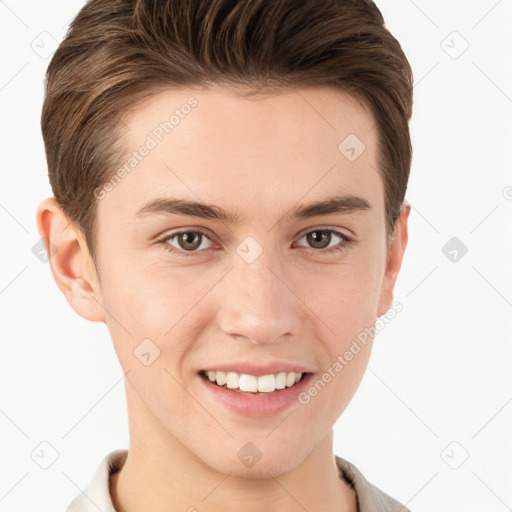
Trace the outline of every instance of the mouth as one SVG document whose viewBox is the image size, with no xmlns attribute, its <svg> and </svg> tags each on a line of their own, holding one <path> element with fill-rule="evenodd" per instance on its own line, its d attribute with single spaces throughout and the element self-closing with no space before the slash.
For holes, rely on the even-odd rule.
<svg viewBox="0 0 512 512">
<path fill-rule="evenodd" d="M 229 372 L 206 370 L 200 370 L 199 375 L 203 378 L 218 387 L 226 389 L 242 394 L 249 395 L 262 396 L 275 394 L 283 390 L 294 387 L 311 373 L 307 372 L 302 373 L 292 372 L 282 372 L 258 376 L 247 374 L 240 374 L 236 372 Z"/>
</svg>

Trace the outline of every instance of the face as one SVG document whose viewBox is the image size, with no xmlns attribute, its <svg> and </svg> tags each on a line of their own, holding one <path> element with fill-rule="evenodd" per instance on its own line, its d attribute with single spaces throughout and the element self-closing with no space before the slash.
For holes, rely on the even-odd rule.
<svg viewBox="0 0 512 512">
<path fill-rule="evenodd" d="M 207 90 L 193 89 L 160 93 L 138 107 L 127 120 L 122 140 L 127 150 L 120 166 L 127 164 L 114 180 L 98 191 L 97 257 L 100 282 L 98 293 L 118 357 L 126 375 L 130 413 L 155 434 L 180 445 L 214 469 L 234 475 L 250 475 L 240 460 L 240 447 L 263 454 L 260 462 L 251 469 L 250 476 L 283 473 L 303 461 L 328 434 L 352 397 L 366 368 L 372 339 L 340 369 L 338 363 L 357 337 L 388 309 L 395 276 L 386 276 L 387 262 L 383 182 L 376 169 L 377 135 L 372 115 L 352 97 L 326 88 L 311 88 L 246 99 L 220 87 Z M 202 370 L 235 370 L 255 377 L 298 370 L 306 375 L 294 386 L 266 395 L 244 394 L 217 386 L 202 375 Z M 332 378 L 315 392 L 310 388 L 328 372 Z"/>
</svg>

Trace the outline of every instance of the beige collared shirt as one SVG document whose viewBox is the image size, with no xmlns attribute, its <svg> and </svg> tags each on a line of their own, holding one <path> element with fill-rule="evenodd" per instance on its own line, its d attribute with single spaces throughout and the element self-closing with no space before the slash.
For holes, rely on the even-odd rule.
<svg viewBox="0 0 512 512">
<path fill-rule="evenodd" d="M 76 496 L 65 512 L 96 512 L 100 510 L 104 512 L 115 512 L 109 490 L 110 476 L 120 470 L 125 463 L 128 452 L 127 450 L 117 450 L 111 452 L 102 460 L 89 484 L 83 493 Z M 342 477 L 356 490 L 359 512 L 410 512 L 410 510 L 383 492 L 366 480 L 357 468 L 349 462 L 337 456 L 335 458 Z"/>
</svg>

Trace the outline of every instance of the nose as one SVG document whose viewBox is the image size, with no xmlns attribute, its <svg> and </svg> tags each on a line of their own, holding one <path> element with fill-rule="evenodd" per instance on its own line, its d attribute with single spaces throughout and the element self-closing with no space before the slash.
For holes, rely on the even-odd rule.
<svg viewBox="0 0 512 512">
<path fill-rule="evenodd" d="M 233 259 L 234 267 L 220 284 L 217 320 L 220 328 L 224 334 L 246 340 L 256 344 L 270 344 L 292 337 L 300 332 L 301 321 L 301 302 L 296 294 L 290 273 L 281 262 L 279 256 L 266 249 L 256 260 L 251 263 L 246 262 L 235 254 Z"/>
</svg>

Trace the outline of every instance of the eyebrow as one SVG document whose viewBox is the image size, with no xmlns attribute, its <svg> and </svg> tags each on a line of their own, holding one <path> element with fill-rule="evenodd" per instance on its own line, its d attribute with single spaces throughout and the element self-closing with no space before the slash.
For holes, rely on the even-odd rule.
<svg viewBox="0 0 512 512">
<path fill-rule="evenodd" d="M 182 215 L 214 220 L 235 224 L 239 223 L 242 219 L 238 214 L 224 210 L 217 206 L 183 199 L 171 198 L 161 198 L 150 201 L 138 210 L 136 216 L 140 217 L 150 214 L 157 214 Z M 300 205 L 285 216 L 291 218 L 305 219 L 320 216 L 329 215 L 350 214 L 357 211 L 363 211 L 372 209 L 369 203 L 365 198 L 352 195 L 345 195 L 341 196 L 337 196 L 301 205 Z"/>
</svg>

